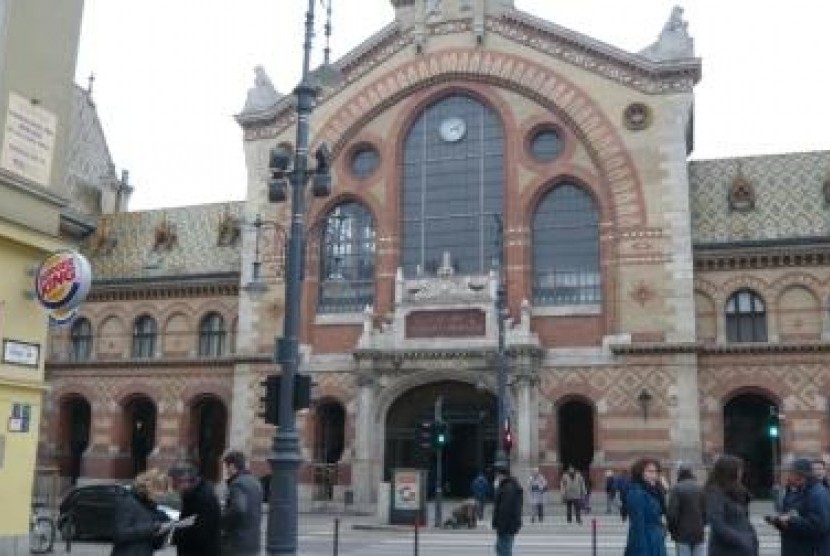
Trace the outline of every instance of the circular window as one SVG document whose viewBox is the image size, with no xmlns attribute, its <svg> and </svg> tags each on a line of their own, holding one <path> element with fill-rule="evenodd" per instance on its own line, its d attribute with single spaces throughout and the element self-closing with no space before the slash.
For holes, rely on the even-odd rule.
<svg viewBox="0 0 830 556">
<path fill-rule="evenodd" d="M 355 150 L 351 159 L 351 170 L 354 175 L 359 178 L 367 178 L 379 167 L 380 157 L 378 152 L 373 146 L 362 146 Z"/>
<path fill-rule="evenodd" d="M 624 109 L 623 117 L 624 125 L 631 130 L 642 130 L 647 128 L 651 122 L 651 111 L 649 107 L 642 103 L 632 103 Z"/>
<path fill-rule="evenodd" d="M 558 132 L 554 129 L 547 128 L 537 131 L 533 136 L 530 143 L 530 150 L 533 157 L 537 160 L 543 162 L 548 162 L 553 160 L 558 157 L 563 148 L 563 141 Z"/>
</svg>

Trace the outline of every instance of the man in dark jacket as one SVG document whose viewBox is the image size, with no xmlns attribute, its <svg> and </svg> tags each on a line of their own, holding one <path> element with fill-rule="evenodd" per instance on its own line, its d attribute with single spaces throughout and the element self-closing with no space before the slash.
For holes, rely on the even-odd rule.
<svg viewBox="0 0 830 556">
<path fill-rule="evenodd" d="M 521 528 L 522 524 L 523 491 L 517 480 L 510 475 L 509 468 L 503 464 L 497 463 L 494 469 L 498 486 L 495 492 L 492 522 L 492 527 L 496 532 L 497 537 L 495 548 L 497 556 L 512 556 L 512 551 L 515 536 Z"/>
<path fill-rule="evenodd" d="M 174 465 L 168 472 L 174 489 L 181 495 L 182 504 L 180 518 L 184 519 L 192 515 L 196 517 L 193 526 L 176 530 L 173 535 L 173 542 L 176 546 L 178 556 L 219 556 L 221 547 L 221 513 L 220 506 L 212 486 L 206 481 L 201 478 L 195 465 L 189 462 L 181 462 Z"/>
<path fill-rule="evenodd" d="M 811 462 L 803 457 L 793 461 L 789 469 L 789 482 L 793 488 L 786 494 L 783 504 L 784 513 L 767 520 L 779 530 L 781 537 L 781 554 L 788 556 L 830 556 L 830 492 L 813 477 Z"/>
<path fill-rule="evenodd" d="M 260 552 L 261 525 L 263 492 L 259 481 L 247 470 L 245 456 L 240 451 L 231 451 L 224 456 L 223 461 L 227 486 L 226 502 L 222 516 L 223 543 L 222 548 L 222 556 L 257 556 Z"/>
<path fill-rule="evenodd" d="M 676 545 L 677 556 L 703 556 L 705 551 L 704 535 L 705 517 L 705 499 L 703 488 L 697 483 L 691 469 L 682 466 L 678 471 L 677 483 L 670 489 L 668 498 L 667 513 L 668 530 Z"/>
</svg>

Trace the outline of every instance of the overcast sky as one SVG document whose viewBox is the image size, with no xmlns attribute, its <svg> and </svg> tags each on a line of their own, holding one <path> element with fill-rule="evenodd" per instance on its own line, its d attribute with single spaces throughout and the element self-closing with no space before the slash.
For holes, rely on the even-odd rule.
<svg viewBox="0 0 830 556">
<path fill-rule="evenodd" d="M 96 75 L 93 94 L 117 169 L 128 168 L 135 191 L 131 204 L 133 210 L 244 199 L 246 179 L 240 129 L 232 117 L 243 107 L 247 89 L 253 85 L 253 66 L 263 64 L 279 92 L 289 93 L 299 78 L 304 15 L 308 0 L 87 0 L 77 70 L 77 82 L 85 86 L 90 72 Z M 830 3 L 825 0 L 791 0 L 785 4 L 689 0 L 683 5 L 698 56 L 703 58 L 703 78 L 695 92 L 696 149 L 692 158 L 716 158 L 740 155 L 830 149 L 830 74 L 827 70 L 826 28 L 830 17 Z M 517 8 L 629 51 L 638 51 L 655 40 L 677 0 L 515 0 Z M 394 18 L 390 0 L 334 0 L 332 57 L 339 58 Z M 317 8 L 316 62 L 322 57 L 324 10 Z"/>
</svg>

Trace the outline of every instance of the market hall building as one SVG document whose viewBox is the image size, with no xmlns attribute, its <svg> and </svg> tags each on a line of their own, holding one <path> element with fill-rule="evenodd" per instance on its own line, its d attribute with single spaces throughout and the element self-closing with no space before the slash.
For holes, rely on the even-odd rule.
<svg viewBox="0 0 830 556">
<path fill-rule="evenodd" d="M 570 464 L 598 476 L 648 453 L 667 463 L 705 466 L 724 451 L 745 457 L 749 486 L 761 492 L 772 484 L 775 462 L 795 454 L 828 455 L 830 291 L 830 152 L 814 152 L 692 162 L 694 90 L 702 69 L 681 10 L 674 10 L 655 43 L 638 53 L 627 52 L 515 9 L 511 0 L 394 1 L 395 20 L 334 64 L 340 73 L 318 70 L 319 99 L 312 115 L 312 150 L 326 141 L 334 152 L 334 193 L 309 202 L 300 368 L 314 380 L 312 406 L 297 415 L 304 457 L 300 497 L 306 502 L 347 499 L 367 508 L 378 502 L 393 468 L 427 466 L 419 447 L 419 424 L 432 416 L 439 394 L 451 436 L 444 463 L 448 494 L 464 496 L 475 473 L 491 464 L 498 436 L 496 417 L 498 330 L 495 301 L 501 279 L 506 289 L 507 409 L 514 438 L 511 461 L 521 479 L 535 466 L 553 480 Z M 249 179 L 244 203 L 106 215 L 89 249 L 94 268 L 105 269 L 75 325 L 54 335 L 41 457 L 87 478 L 126 477 L 144 465 L 167 465 L 181 456 L 196 457 L 209 477 L 217 479 L 219 453 L 230 445 L 253 454 L 255 472 L 265 475 L 274 429 L 259 418 L 262 379 L 273 371 L 274 338 L 282 332 L 284 253 L 289 207 L 268 203 L 269 151 L 278 146 L 293 150 L 296 118 L 293 96 L 278 94 L 260 69 L 240 115 Z M 770 439 L 767 428 L 773 419 L 780 423 L 780 437 Z"/>
</svg>

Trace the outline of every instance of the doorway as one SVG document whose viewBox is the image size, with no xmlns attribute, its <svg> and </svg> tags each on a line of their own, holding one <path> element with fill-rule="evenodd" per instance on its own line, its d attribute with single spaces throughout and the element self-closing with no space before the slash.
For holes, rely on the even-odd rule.
<svg viewBox="0 0 830 556">
<path fill-rule="evenodd" d="M 724 453 L 740 457 L 744 461 L 743 483 L 755 497 L 768 497 L 775 478 L 776 462 L 780 453 L 779 437 L 769 437 L 768 426 L 772 415 L 778 416 L 778 406 L 770 399 L 762 394 L 739 394 L 724 405 Z"/>
<path fill-rule="evenodd" d="M 589 471 L 594 456 L 595 440 L 594 408 L 591 404 L 581 399 L 569 399 L 560 405 L 558 409 L 558 444 L 559 456 L 563 472 L 571 466 L 584 473 Z"/>
</svg>

